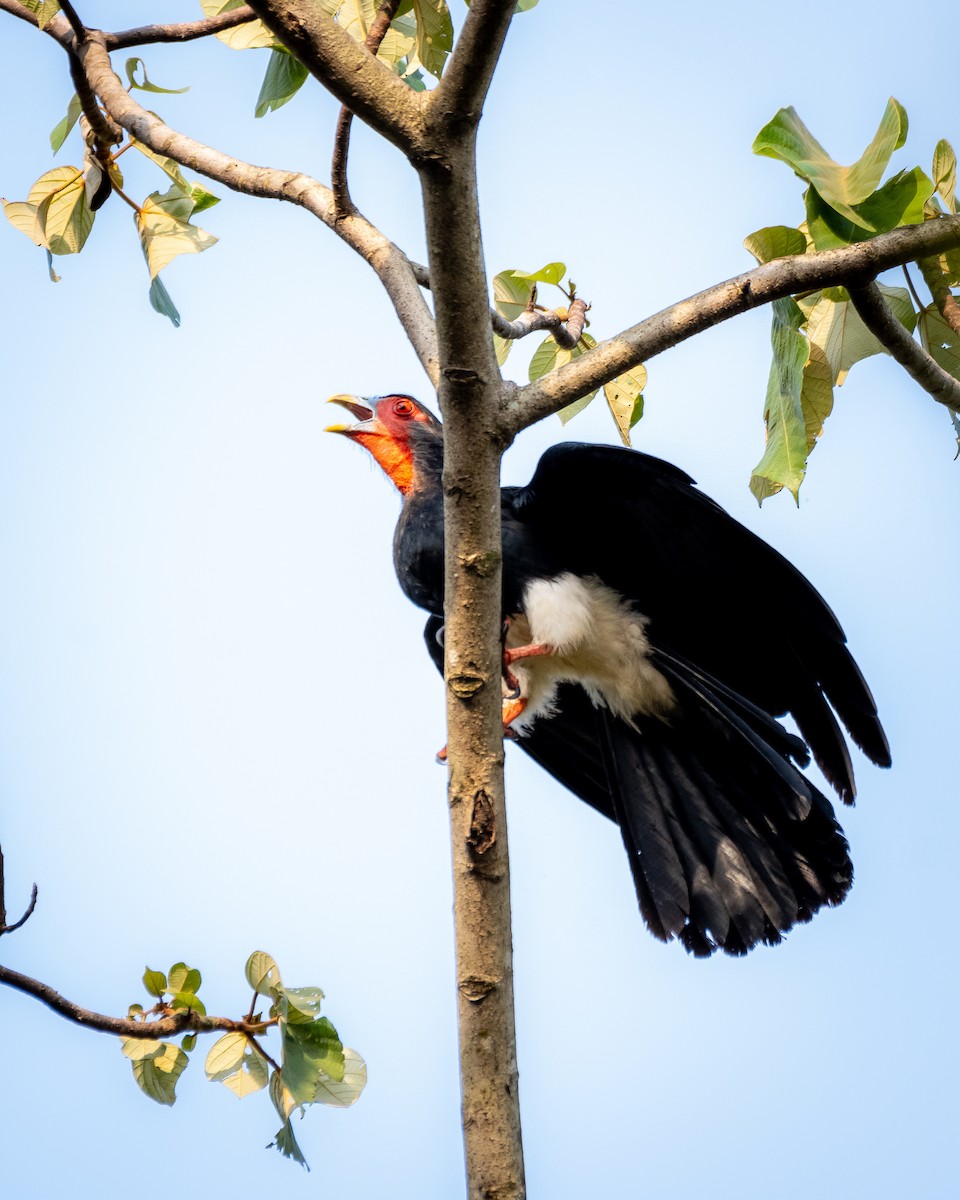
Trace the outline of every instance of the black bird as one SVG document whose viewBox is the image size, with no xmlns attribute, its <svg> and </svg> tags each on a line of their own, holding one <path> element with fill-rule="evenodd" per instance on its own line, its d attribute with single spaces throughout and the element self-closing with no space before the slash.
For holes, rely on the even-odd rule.
<svg viewBox="0 0 960 1200">
<path fill-rule="evenodd" d="M 855 799 L 853 770 L 841 723 L 870 760 L 887 767 L 891 757 L 871 693 L 846 646 L 845 634 L 825 601 L 793 566 L 699 491 L 682 470 L 646 454 L 608 446 L 562 443 L 544 453 L 528 486 L 502 488 L 504 659 L 504 721 L 525 751 L 570 790 L 620 826 L 644 919 L 653 934 L 665 942 L 676 937 L 695 955 L 744 953 L 758 943 L 776 944 L 790 927 L 846 896 L 853 877 L 848 845 L 828 799 L 801 773 L 811 755 L 845 804 Z M 394 540 L 394 563 L 403 592 L 428 613 L 426 644 L 441 670 L 443 610 L 442 429 L 437 419 L 410 396 L 391 395 L 366 402 L 345 395 L 332 398 L 357 417 L 357 424 L 330 427 L 367 447 L 399 489 L 404 501 Z M 776 718 L 791 713 L 802 736 L 789 733 Z"/>
</svg>

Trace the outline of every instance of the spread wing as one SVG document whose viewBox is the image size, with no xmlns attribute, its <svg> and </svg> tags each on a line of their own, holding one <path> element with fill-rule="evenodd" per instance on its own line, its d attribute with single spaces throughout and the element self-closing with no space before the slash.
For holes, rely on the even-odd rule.
<svg viewBox="0 0 960 1200">
<path fill-rule="evenodd" d="M 870 691 L 847 648 L 844 632 L 823 598 L 791 564 L 697 489 L 689 476 L 667 463 L 636 451 L 566 442 L 546 451 L 527 487 L 504 489 L 506 562 L 511 541 L 535 545 L 563 570 L 597 577 L 635 603 L 649 621 L 647 632 L 654 647 L 687 663 L 771 715 L 792 714 L 817 763 L 845 802 L 856 795 L 851 762 L 840 721 L 867 756 L 880 765 L 890 765 L 890 752 Z"/>
</svg>

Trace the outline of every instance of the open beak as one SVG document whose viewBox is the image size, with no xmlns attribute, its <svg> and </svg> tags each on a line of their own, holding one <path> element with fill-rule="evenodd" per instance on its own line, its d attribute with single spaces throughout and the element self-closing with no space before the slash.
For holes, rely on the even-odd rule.
<svg viewBox="0 0 960 1200">
<path fill-rule="evenodd" d="M 373 428 L 374 412 L 368 405 L 360 402 L 360 398 L 346 394 L 338 394 L 329 398 L 327 402 L 336 404 L 348 410 L 357 420 L 357 424 L 334 424 L 326 427 L 325 432 L 335 432 L 350 436 Z"/>
</svg>

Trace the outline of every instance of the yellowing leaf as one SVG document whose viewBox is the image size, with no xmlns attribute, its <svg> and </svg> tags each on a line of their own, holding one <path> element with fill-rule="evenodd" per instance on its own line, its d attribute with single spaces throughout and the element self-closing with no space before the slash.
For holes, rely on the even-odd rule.
<svg viewBox="0 0 960 1200">
<path fill-rule="evenodd" d="M 643 398 L 642 393 L 647 381 L 647 370 L 641 365 L 621 375 L 603 387 L 604 395 L 624 446 L 630 446 L 630 431 L 642 417 L 643 409 Z"/>
<path fill-rule="evenodd" d="M 175 1092 L 176 1083 L 189 1061 L 187 1055 L 177 1046 L 171 1043 L 153 1041 L 146 1039 L 121 1039 L 122 1053 L 131 1060 L 135 1080 L 144 1092 L 152 1099 L 164 1105 L 173 1105 L 176 1099 Z"/>
<path fill-rule="evenodd" d="M 259 48 L 273 48 L 279 46 L 279 42 L 265 25 L 258 19 L 243 24 L 216 34 L 217 38 L 232 49 L 239 50 Z M 241 7 L 245 4 L 245 0 L 200 0 L 200 4 L 205 16 L 209 17 Z"/>
<path fill-rule="evenodd" d="M 190 253 L 199 253 L 215 245 L 218 239 L 196 226 L 191 225 L 183 216 L 183 212 L 192 212 L 193 206 L 189 197 L 184 197 L 181 192 L 170 198 L 170 192 L 164 198 L 155 193 L 146 200 L 135 218 L 144 252 L 152 279 L 178 255 Z"/>
<path fill-rule="evenodd" d="M 884 351 L 883 346 L 864 324 L 844 289 L 836 288 L 817 293 L 798 302 L 806 317 L 806 332 L 811 345 L 819 346 L 830 366 L 835 386 L 842 385 L 850 368 L 858 361 Z M 912 332 L 917 321 L 909 294 L 905 289 L 879 285 L 888 305 L 901 323 Z"/>
<path fill-rule="evenodd" d="M 4 202 L 5 214 L 12 224 L 37 244 L 44 246 L 53 254 L 62 255 L 80 252 L 92 228 L 94 216 L 86 196 L 83 174 L 77 167 L 63 166 L 47 172 L 34 183 L 25 202 Z"/>
<path fill-rule="evenodd" d="M 955 378 L 960 380 L 960 337 L 944 319 L 935 305 L 931 304 L 920 314 L 919 323 L 922 345 L 941 367 Z"/>
</svg>

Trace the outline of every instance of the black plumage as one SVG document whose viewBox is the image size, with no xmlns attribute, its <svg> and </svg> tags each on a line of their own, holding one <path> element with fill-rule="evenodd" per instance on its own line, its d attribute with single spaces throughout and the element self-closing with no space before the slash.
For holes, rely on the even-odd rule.
<svg viewBox="0 0 960 1200">
<path fill-rule="evenodd" d="M 620 826 L 644 920 L 657 938 L 678 938 L 694 954 L 743 953 L 759 942 L 776 943 L 790 926 L 843 899 L 853 879 L 848 847 L 829 800 L 801 773 L 810 752 L 843 801 L 852 803 L 856 786 L 842 725 L 871 760 L 889 766 L 889 751 L 872 696 L 849 651 L 839 622 L 811 584 L 786 560 L 701 493 L 681 470 L 645 454 L 618 448 L 566 443 L 545 452 L 528 486 L 503 488 L 504 617 L 522 619 L 534 582 L 575 579 L 617 595 L 645 633 L 645 662 L 669 688 L 671 706 L 616 715 L 617 704 L 581 679 L 562 676 L 553 701 L 518 738 L 518 744 L 556 779 Z M 405 594 L 429 612 L 426 641 L 436 663 L 442 667 L 443 532 L 442 527 L 442 431 L 436 419 L 407 397 L 385 397 L 366 407 L 340 398 L 362 421 L 342 431 L 367 444 L 405 495 L 394 543 L 395 567 Z M 788 733 L 776 718 L 793 715 L 801 736 Z M 405 475 L 386 452 L 401 454 Z"/>
</svg>

